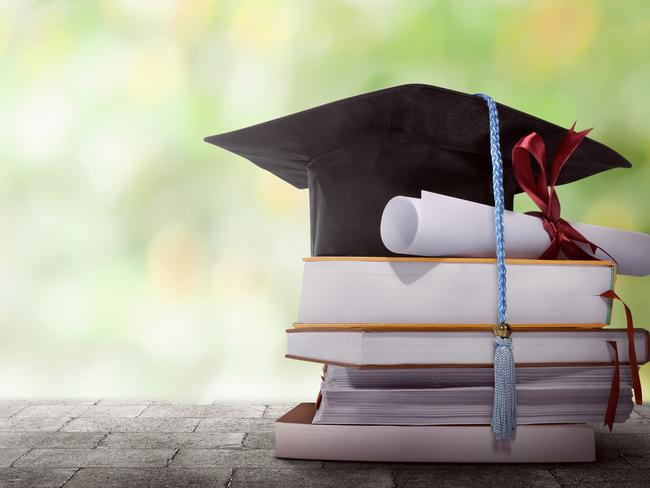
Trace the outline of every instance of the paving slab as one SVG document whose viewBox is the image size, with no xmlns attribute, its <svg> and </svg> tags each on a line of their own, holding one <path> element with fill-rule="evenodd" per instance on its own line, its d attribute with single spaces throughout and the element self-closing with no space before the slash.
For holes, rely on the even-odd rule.
<svg viewBox="0 0 650 488">
<path fill-rule="evenodd" d="M 552 473 L 556 479 L 560 482 L 563 487 L 580 488 L 648 488 L 650 478 L 647 470 L 633 469 L 619 469 L 595 468 L 592 466 L 584 466 L 580 468 L 562 468 L 552 469 Z"/>
<path fill-rule="evenodd" d="M 630 419 L 624 423 L 614 424 L 612 433 L 608 428 L 602 425 L 594 425 L 594 430 L 598 433 L 625 434 L 623 433 L 650 433 L 650 419 L 643 418 L 639 419 Z"/>
<path fill-rule="evenodd" d="M 190 469 L 167 468 L 157 469 L 148 468 L 144 469 L 104 468 L 83 468 L 66 484 L 64 488 L 183 488 L 188 487 L 199 488 L 225 487 L 230 477 L 232 470 L 228 468 Z"/>
<path fill-rule="evenodd" d="M 545 469 L 531 468 L 524 465 L 486 465 L 429 466 L 419 469 L 407 468 L 395 472 L 395 478 L 396 486 L 400 488 L 417 488 L 425 486 L 433 486 L 443 488 L 477 487 L 486 488 L 513 488 L 517 487 L 536 488 L 562 488 L 552 473 Z"/>
<path fill-rule="evenodd" d="M 207 449 L 226 448 L 237 449 L 242 448 L 242 443 L 245 433 L 166 433 L 154 432 L 152 433 L 111 433 L 101 443 L 102 447 L 113 448 L 172 448 L 177 449 L 196 448 Z"/>
<path fill-rule="evenodd" d="M 200 419 L 196 418 L 139 418 L 76 418 L 69 422 L 62 430 L 68 432 L 190 432 L 194 431 L 198 424 Z"/>
<path fill-rule="evenodd" d="M 113 399 L 109 398 L 105 398 L 98 401 L 95 405 L 102 406 L 122 406 L 143 405 L 164 404 L 169 403 L 163 400 L 147 399 L 121 399 L 117 398 Z"/>
<path fill-rule="evenodd" d="M 31 417 L 46 418 L 69 418 L 78 417 L 91 407 L 87 405 L 51 404 L 50 405 L 45 404 L 41 405 L 29 405 L 15 414 L 15 418 Z"/>
<path fill-rule="evenodd" d="M 13 464 L 18 467 L 50 468 L 65 467 L 165 467 L 176 452 L 176 449 L 107 449 L 102 447 L 94 449 L 35 449 L 30 451 Z"/>
<path fill-rule="evenodd" d="M 276 419 L 282 416 L 296 406 L 296 404 L 284 404 L 282 405 L 269 405 L 265 411 L 263 417 L 267 418 Z"/>
<path fill-rule="evenodd" d="M 272 432 L 253 432 L 246 435 L 243 442 L 243 447 L 253 449 L 275 449 L 275 434 Z"/>
<path fill-rule="evenodd" d="M 101 433 L 54 432 L 0 432 L 0 448 L 24 447 L 27 448 L 91 448 L 96 447 L 99 443 L 107 434 Z"/>
<path fill-rule="evenodd" d="M 153 405 L 149 406 L 142 412 L 141 417 L 197 417 L 201 418 L 210 417 L 219 419 L 232 418 L 236 419 L 255 418 L 261 418 L 267 407 L 263 405 L 225 405 L 214 404 L 210 405 Z"/>
<path fill-rule="evenodd" d="M 77 472 L 77 468 L 42 469 L 41 468 L 0 468 L 0 488 L 60 488 Z"/>
<path fill-rule="evenodd" d="M 507 488 L 511 486 L 540 487 L 569 487 L 650 486 L 650 411 L 645 406 L 636 408 L 634 417 L 624 424 L 616 425 L 613 434 L 599 426 L 596 438 L 598 459 L 595 463 L 512 465 L 373 463 L 304 461 L 275 459 L 273 421 L 292 407 L 289 403 L 275 405 L 210 403 L 194 404 L 149 400 L 109 400 L 81 401 L 56 400 L 0 400 L 0 487 L 82 487 L 175 487 L 194 486 L 317 487 L 352 486 L 362 488 L 368 486 L 404 488 L 419 486 L 453 487 L 472 486 Z"/>
<path fill-rule="evenodd" d="M 619 451 L 627 449 L 648 449 L 650 452 L 650 433 L 638 433 L 616 434 L 608 434 L 596 433 L 596 443 L 598 448 L 609 449 L 613 449 Z"/>
<path fill-rule="evenodd" d="M 390 470 L 380 469 L 370 472 L 368 470 L 337 472 L 321 470 L 314 470 L 271 468 L 237 468 L 234 473 L 230 488 L 256 487 L 283 488 L 300 488 L 304 487 L 329 488 L 351 487 L 360 488 L 394 488 L 393 475 Z"/>
<path fill-rule="evenodd" d="M 147 405 L 94 405 L 87 408 L 86 410 L 75 417 L 88 418 L 133 418 L 139 416 L 147 407 Z"/>
<path fill-rule="evenodd" d="M 24 399 L 21 401 L 25 401 L 31 405 L 92 405 L 96 404 L 99 400 L 99 398 L 81 398 L 77 399 L 71 398 L 66 399 L 56 398 L 44 398 L 40 399 Z"/>
<path fill-rule="evenodd" d="M 0 432 L 29 432 L 52 431 L 57 431 L 71 420 L 70 418 L 39 418 L 23 417 L 19 418 L 15 417 L 9 418 L 0 418 Z"/>
<path fill-rule="evenodd" d="M 273 432 L 274 428 L 273 419 L 267 418 L 238 419 L 205 418 L 200 420 L 196 428 L 196 432 L 243 432 L 247 433 L 256 432 Z"/>
<path fill-rule="evenodd" d="M 650 404 L 644 404 L 642 405 L 636 405 L 634 409 L 634 413 L 635 411 L 639 416 L 643 418 L 650 419 Z"/>
<path fill-rule="evenodd" d="M 180 467 L 205 467 L 222 466 L 237 468 L 245 467 L 268 468 L 293 468 L 297 467 L 322 469 L 322 462 L 318 461 L 306 461 L 277 459 L 273 450 L 267 449 L 234 450 L 218 449 L 181 449 L 174 458 L 169 466 Z"/>
<path fill-rule="evenodd" d="M 28 449 L 22 448 L 0 448 L 0 467 L 10 467 L 14 461 L 15 461 L 28 451 Z"/>
<path fill-rule="evenodd" d="M 25 402 L 19 401 L 6 400 L 2 400 L 0 403 L 0 417 L 10 417 L 21 411 L 22 409 L 26 408 L 29 404 Z"/>
</svg>

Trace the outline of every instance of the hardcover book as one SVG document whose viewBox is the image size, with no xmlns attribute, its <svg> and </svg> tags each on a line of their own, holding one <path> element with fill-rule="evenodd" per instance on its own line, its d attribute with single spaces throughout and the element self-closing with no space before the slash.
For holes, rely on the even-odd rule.
<svg viewBox="0 0 650 488">
<path fill-rule="evenodd" d="M 350 323 L 456 325 L 471 326 L 493 324 L 497 314 L 495 264 L 493 259 L 435 258 L 366 258 L 339 257 L 335 258 L 304 258 L 304 273 L 298 318 L 298 324 L 346 324 Z M 616 277 L 615 267 L 607 261 L 565 261 L 507 260 L 508 285 L 507 294 L 509 323 L 513 326 L 525 325 L 601 327 L 610 323 L 611 300 L 601 297 L 601 293 L 613 289 Z"/>
</svg>

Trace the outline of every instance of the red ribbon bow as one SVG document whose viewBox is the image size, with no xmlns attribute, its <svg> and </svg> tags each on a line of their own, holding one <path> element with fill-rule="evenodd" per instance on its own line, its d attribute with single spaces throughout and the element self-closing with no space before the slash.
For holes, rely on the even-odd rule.
<svg viewBox="0 0 650 488">
<path fill-rule="evenodd" d="M 591 242 L 565 220 L 560 217 L 561 207 L 555 188 L 558 177 L 564 165 L 581 142 L 592 129 L 588 129 L 580 132 L 574 132 L 575 122 L 561 142 L 552 160 L 549 178 L 546 173 L 546 148 L 543 140 L 535 131 L 520 139 L 514 147 L 512 153 L 512 162 L 514 175 L 520 187 L 524 190 L 540 209 L 540 212 L 529 212 L 529 214 L 539 217 L 543 222 L 543 226 L 550 238 L 550 245 L 538 259 L 547 260 L 557 259 L 561 250 L 568 259 L 587 260 L 595 260 L 594 254 L 599 248 L 609 256 L 603 249 Z M 539 175 L 536 180 L 533 174 L 530 154 L 538 165 Z M 588 246 L 592 253 L 588 253 L 580 244 Z"/>
</svg>

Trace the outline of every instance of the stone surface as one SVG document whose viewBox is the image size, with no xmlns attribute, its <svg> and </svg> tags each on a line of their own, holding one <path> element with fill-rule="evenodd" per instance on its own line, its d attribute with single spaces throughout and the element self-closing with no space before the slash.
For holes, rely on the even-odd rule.
<svg viewBox="0 0 650 488">
<path fill-rule="evenodd" d="M 228 404 L 212 403 L 189 404 L 146 400 L 0 400 L 0 487 L 23 488 L 166 487 L 336 487 L 340 486 L 405 488 L 423 486 L 457 487 L 472 486 L 507 488 L 512 486 L 541 487 L 650 487 L 650 408 L 646 405 L 636 408 L 634 417 L 623 425 L 616 425 L 613 433 L 598 427 L 597 440 L 597 462 L 590 464 L 477 465 L 454 465 L 301 461 L 274 458 L 273 420 L 290 409 L 291 405 Z"/>
<path fill-rule="evenodd" d="M 11 417 L 19 412 L 28 406 L 28 404 L 24 402 L 9 400 L 11 401 L 0 401 L 0 417 Z"/>
<path fill-rule="evenodd" d="M 276 458 L 273 450 L 267 449 L 237 450 L 213 449 L 181 449 L 171 462 L 170 466 L 185 467 L 210 467 L 221 466 L 244 467 L 255 467 L 294 468 L 299 466 L 301 468 L 321 468 L 323 464 L 319 461 L 304 461 L 280 459 Z"/>
<path fill-rule="evenodd" d="M 224 448 L 233 449 L 237 449 L 241 448 L 245 433 L 165 433 L 155 432 L 153 433 L 111 433 L 101 442 L 102 447 L 113 448 L 164 448 L 185 449 L 189 448 L 210 449 Z"/>
<path fill-rule="evenodd" d="M 18 467 L 52 468 L 57 467 L 165 467 L 176 452 L 174 449 L 115 449 L 97 448 L 95 449 L 35 449 L 30 451 L 13 464 Z"/>
<path fill-rule="evenodd" d="M 634 410 L 639 416 L 643 418 L 650 419 L 650 404 L 645 404 L 643 405 L 639 405 L 635 406 L 635 410 Z"/>
<path fill-rule="evenodd" d="M 140 417 L 179 417 L 204 418 L 208 417 L 221 419 L 228 418 L 242 419 L 247 418 L 261 418 L 267 406 L 259 405 L 244 405 L 240 407 L 233 405 L 219 405 L 213 404 L 211 405 L 153 405 L 146 408 Z"/>
<path fill-rule="evenodd" d="M 28 451 L 28 449 L 22 448 L 0 448 L 0 467 L 9 467 L 15 461 Z"/>
<path fill-rule="evenodd" d="M 90 418 L 130 418 L 139 416 L 147 407 L 147 405 L 95 405 L 88 408 L 81 414 L 77 417 Z"/>
<path fill-rule="evenodd" d="M 0 488 L 60 488 L 77 472 L 77 468 L 36 469 L 32 468 L 6 468 L 0 470 Z"/>
<path fill-rule="evenodd" d="M 199 419 L 185 418 L 75 418 L 61 430 L 68 432 L 190 432 L 194 431 L 199 422 Z"/>
<path fill-rule="evenodd" d="M 57 431 L 71 420 L 70 418 L 41 418 L 19 417 L 13 417 L 9 418 L 0 418 L 0 432 L 28 432 L 51 431 Z"/>
<path fill-rule="evenodd" d="M 68 405 L 55 404 L 51 405 L 29 405 L 17 413 L 14 417 L 17 418 L 29 417 L 40 418 L 71 418 L 80 416 L 90 407 L 86 405 Z"/>
<path fill-rule="evenodd" d="M 102 439 L 107 435 L 103 433 L 88 433 L 66 432 L 0 432 L 0 448 L 20 447 L 33 448 L 92 448 L 97 446 Z"/>
<path fill-rule="evenodd" d="M 358 488 L 390 488 L 394 487 L 393 473 L 389 470 L 379 468 L 371 471 L 367 470 L 338 472 L 319 470 L 254 468 L 243 468 L 235 470 L 230 488 L 256 487 L 283 488 L 294 488 L 311 487 L 326 488 L 353 487 Z M 438 486 L 432 484 L 428 486 Z"/>
<path fill-rule="evenodd" d="M 269 405 L 264 412 L 263 417 L 267 418 L 276 419 L 280 417 L 292 409 L 296 405 L 290 404 L 285 404 L 281 405 Z"/>
<path fill-rule="evenodd" d="M 253 432 L 247 434 L 244 439 L 243 443 L 243 447 L 253 449 L 274 449 L 275 445 L 275 434 L 272 432 Z"/>
<path fill-rule="evenodd" d="M 418 468 L 407 468 L 397 471 L 395 477 L 396 485 L 400 488 L 415 488 L 425 486 L 433 486 L 443 488 L 470 487 L 493 488 L 509 488 L 513 487 L 540 488 L 560 488 L 561 486 L 552 473 L 545 469 L 532 468 L 525 465 L 457 465 L 455 466 L 426 466 Z"/>
<path fill-rule="evenodd" d="M 650 433 L 650 419 L 642 418 L 638 419 L 630 419 L 624 423 L 620 424 L 615 424 L 613 429 L 612 434 L 639 433 Z M 594 425 L 594 428 L 597 433 L 610 433 L 608 428 L 602 425 Z"/>
<path fill-rule="evenodd" d="M 552 470 L 552 474 L 560 483 L 562 487 L 589 488 L 646 488 L 650 485 L 649 480 L 648 472 L 643 470 L 619 468 L 611 469 L 594 468 L 590 466 L 583 466 L 582 468 L 568 469 L 560 468 Z"/>
<path fill-rule="evenodd" d="M 65 486 L 65 488 L 154 488 L 215 487 L 224 488 L 233 470 L 229 468 L 213 469 L 179 469 L 171 468 L 159 469 L 89 468 L 80 469 Z"/>
<path fill-rule="evenodd" d="M 266 418 L 252 419 L 232 419 L 210 418 L 205 418 L 200 420 L 196 428 L 196 432 L 273 432 L 273 419 Z"/>
</svg>

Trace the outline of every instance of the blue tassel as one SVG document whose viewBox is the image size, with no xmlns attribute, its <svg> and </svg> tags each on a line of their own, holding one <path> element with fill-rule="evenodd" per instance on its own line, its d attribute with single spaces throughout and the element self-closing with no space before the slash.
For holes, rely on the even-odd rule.
<svg viewBox="0 0 650 488">
<path fill-rule="evenodd" d="M 497 440 L 511 440 L 516 430 L 516 385 L 515 368 L 512 349 L 512 339 L 508 337 L 494 337 L 493 339 L 495 348 L 494 353 L 494 394 L 493 415 L 491 423 L 492 429 Z"/>
<path fill-rule="evenodd" d="M 495 328 L 494 347 L 494 402 L 493 406 L 492 429 L 497 440 L 512 440 L 516 428 L 516 385 L 515 368 L 512 349 L 512 341 L 510 337 L 510 328 L 507 324 L 505 245 L 503 175 L 503 166 L 501 154 L 499 137 L 500 133 L 497 106 L 490 96 L 483 94 L 476 94 L 486 102 L 488 108 L 490 149 L 492 165 L 492 181 L 495 209 L 495 231 L 496 251 L 498 320 Z"/>
</svg>

